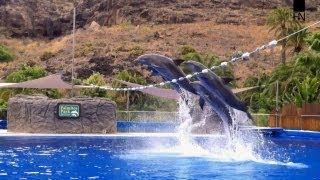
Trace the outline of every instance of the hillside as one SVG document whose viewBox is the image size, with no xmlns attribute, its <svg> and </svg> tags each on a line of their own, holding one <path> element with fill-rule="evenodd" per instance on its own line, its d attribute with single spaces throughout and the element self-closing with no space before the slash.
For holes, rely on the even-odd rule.
<svg viewBox="0 0 320 180">
<path fill-rule="evenodd" d="M 273 34 L 268 32 L 268 27 L 264 26 L 266 15 L 274 8 L 281 5 L 290 4 L 290 0 L 284 4 L 277 0 L 269 1 L 260 0 L 256 1 L 234 0 L 219 1 L 213 0 L 209 1 L 203 0 L 196 1 L 188 0 L 169 0 L 149 1 L 127 0 L 113 1 L 109 0 L 99 1 L 82 0 L 77 2 L 76 58 L 76 70 L 78 78 L 86 78 L 95 70 L 105 75 L 108 81 L 118 72 L 124 69 L 140 72 L 148 78 L 148 72 L 132 62 L 141 53 L 157 53 L 173 57 L 179 57 L 177 50 L 181 45 L 190 45 L 202 53 L 212 53 L 218 55 L 221 60 L 228 60 L 232 54 L 238 51 L 249 51 L 273 39 Z M 3 77 L 17 68 L 19 64 L 26 63 L 32 65 L 37 64 L 43 66 L 51 73 L 60 72 L 70 72 L 72 41 L 71 37 L 72 19 L 72 1 L 51 0 L 46 2 L 40 1 L 0 1 L 0 28 L 2 32 L 0 36 L 0 43 L 9 48 L 15 54 L 12 62 L 0 64 L 0 70 Z M 247 76 L 269 71 L 278 63 L 279 49 L 275 48 L 274 52 L 265 52 L 249 61 L 238 64 L 234 68 L 236 77 L 240 77 L 239 85 Z M 319 8 L 320 2 L 314 0 L 307 3 L 307 21 L 312 22 L 320 15 Z"/>
</svg>

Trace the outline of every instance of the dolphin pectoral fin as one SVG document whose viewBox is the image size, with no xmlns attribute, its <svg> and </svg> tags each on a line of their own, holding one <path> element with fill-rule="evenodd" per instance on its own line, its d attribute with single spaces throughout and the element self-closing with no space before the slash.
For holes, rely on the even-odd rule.
<svg viewBox="0 0 320 180">
<path fill-rule="evenodd" d="M 227 85 L 234 80 L 233 78 L 225 77 L 221 77 L 222 81 L 225 85 Z"/>
<path fill-rule="evenodd" d="M 199 105 L 202 110 L 204 109 L 205 101 L 204 99 L 200 97 L 199 100 Z"/>
<path fill-rule="evenodd" d="M 174 59 L 173 61 L 175 65 L 179 66 L 181 64 L 186 60 L 180 59 Z"/>
</svg>

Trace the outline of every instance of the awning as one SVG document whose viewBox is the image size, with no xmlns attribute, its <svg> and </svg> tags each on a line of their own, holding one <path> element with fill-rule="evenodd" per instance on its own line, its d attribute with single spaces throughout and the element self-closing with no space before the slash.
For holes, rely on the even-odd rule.
<svg viewBox="0 0 320 180">
<path fill-rule="evenodd" d="M 179 95 L 176 91 L 171 89 L 155 88 L 149 88 L 145 89 L 141 89 L 143 90 L 138 89 L 138 91 L 155 96 L 160 97 L 171 99 L 178 100 L 180 96 Z M 232 89 L 232 92 L 236 94 L 251 90 L 256 88 L 259 86 L 254 86 L 256 87 L 249 87 L 234 89 Z M 116 80 L 130 87 L 139 87 L 143 85 L 141 85 L 132 83 L 120 80 Z"/>
<path fill-rule="evenodd" d="M 72 86 L 61 79 L 61 75 L 59 74 L 55 74 L 51 75 L 37 79 L 32 80 L 19 83 L 0 83 L 0 88 L 25 88 L 44 89 L 72 89 Z"/>
<path fill-rule="evenodd" d="M 144 93 L 159 97 L 170 99 L 177 100 L 179 100 L 180 97 L 178 93 L 174 90 L 170 89 L 166 89 L 153 87 L 154 88 L 139 89 L 137 90 Z M 116 80 L 120 82 L 122 82 L 121 83 L 131 87 L 140 87 L 144 85 L 142 85 L 136 84 L 120 80 Z"/>
</svg>

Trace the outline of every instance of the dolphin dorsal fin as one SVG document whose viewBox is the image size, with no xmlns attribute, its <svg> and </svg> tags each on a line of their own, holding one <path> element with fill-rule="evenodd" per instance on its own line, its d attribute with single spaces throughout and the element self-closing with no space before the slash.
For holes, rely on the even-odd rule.
<svg viewBox="0 0 320 180">
<path fill-rule="evenodd" d="M 203 109 L 205 104 L 205 100 L 204 99 L 200 97 L 199 100 L 199 105 L 201 109 L 202 111 Z"/>
<path fill-rule="evenodd" d="M 178 59 L 173 59 L 174 64 L 178 66 L 185 61 L 185 60 L 177 58 Z"/>
</svg>

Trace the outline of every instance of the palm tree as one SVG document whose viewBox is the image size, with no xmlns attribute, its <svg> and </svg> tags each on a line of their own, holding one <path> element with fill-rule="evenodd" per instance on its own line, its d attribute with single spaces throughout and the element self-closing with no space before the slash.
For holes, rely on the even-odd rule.
<svg viewBox="0 0 320 180">
<path fill-rule="evenodd" d="M 267 21 L 267 25 L 270 26 L 270 31 L 274 31 L 277 38 L 281 38 L 286 36 L 289 34 L 289 30 L 294 26 L 299 23 L 299 22 L 293 19 L 293 13 L 291 9 L 287 7 L 281 7 L 272 11 L 272 13 L 268 16 Z M 288 41 L 288 39 L 284 39 L 284 40 L 280 42 L 281 46 L 282 46 L 281 55 L 281 60 L 284 65 L 286 62 L 286 52 Z"/>
<path fill-rule="evenodd" d="M 307 44 L 305 40 L 308 37 L 309 33 L 307 30 L 304 30 L 300 32 L 295 34 L 288 39 L 288 45 L 293 46 L 293 52 L 297 54 L 302 51 L 306 44 Z M 298 24 L 291 25 L 293 26 L 288 29 L 288 34 L 291 34 L 300 30 L 304 28 L 301 24 L 297 23 Z"/>
</svg>

